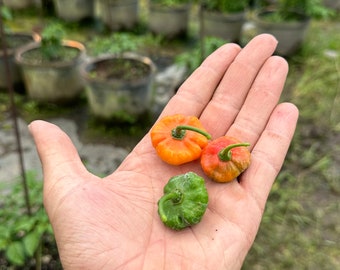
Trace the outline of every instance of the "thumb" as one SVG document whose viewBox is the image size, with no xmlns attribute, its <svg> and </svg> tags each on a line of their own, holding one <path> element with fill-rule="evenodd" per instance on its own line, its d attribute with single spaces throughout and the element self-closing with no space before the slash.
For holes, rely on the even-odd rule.
<svg viewBox="0 0 340 270">
<path fill-rule="evenodd" d="M 50 207 L 50 203 L 58 204 L 71 190 L 80 185 L 89 174 L 82 162 L 75 147 L 70 139 L 60 128 L 53 124 L 40 120 L 32 122 L 28 127 L 34 139 L 39 156 L 42 164 L 44 179 L 44 197 L 45 205 L 47 209 Z"/>
</svg>

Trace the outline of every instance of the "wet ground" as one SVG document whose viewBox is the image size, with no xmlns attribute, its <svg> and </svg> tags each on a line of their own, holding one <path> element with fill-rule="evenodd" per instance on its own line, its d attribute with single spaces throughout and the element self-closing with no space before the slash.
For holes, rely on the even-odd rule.
<svg viewBox="0 0 340 270">
<path fill-rule="evenodd" d="M 87 109 L 80 106 L 70 115 L 66 115 L 62 117 L 48 119 L 48 121 L 57 125 L 63 129 L 70 137 L 78 150 L 83 161 L 89 170 L 99 175 L 106 175 L 115 170 L 128 153 L 143 135 L 142 133 L 137 136 L 123 136 L 122 134 L 114 140 L 109 135 L 108 137 L 94 138 L 97 134 L 92 132 L 94 129 L 89 128 L 85 118 L 89 117 Z M 13 120 L 8 111 L 0 123 L 0 182 L 9 182 L 20 175 L 20 166 L 18 152 L 17 141 L 15 133 Z M 186 70 L 170 65 L 159 70 L 155 77 L 154 84 L 157 93 L 150 121 L 157 116 L 174 92 L 179 83 L 183 80 Z M 33 170 L 37 172 L 39 177 L 41 177 L 41 167 L 34 143 L 27 127 L 29 121 L 19 117 L 18 120 L 20 139 L 22 145 L 24 165 L 26 170 Z M 103 128 L 108 124 L 102 123 Z M 92 118 L 92 122 L 97 121 Z"/>
</svg>

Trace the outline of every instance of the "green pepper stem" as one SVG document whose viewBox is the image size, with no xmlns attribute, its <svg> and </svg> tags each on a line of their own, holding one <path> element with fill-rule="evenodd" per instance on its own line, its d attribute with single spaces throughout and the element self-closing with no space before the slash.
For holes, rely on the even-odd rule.
<svg viewBox="0 0 340 270">
<path fill-rule="evenodd" d="M 158 203 L 158 209 L 160 217 L 163 222 L 166 222 L 167 220 L 167 216 L 164 209 L 164 205 L 166 201 L 172 200 L 174 204 L 181 203 L 183 196 L 183 194 L 178 190 L 173 191 L 175 192 L 168 193 L 161 197 Z"/>
<path fill-rule="evenodd" d="M 172 130 L 172 136 L 173 138 L 181 140 L 185 136 L 186 130 L 188 130 L 196 132 L 204 136 L 208 139 L 211 139 L 211 135 L 203 130 L 193 126 L 184 125 L 180 125 L 178 126 Z"/>
<path fill-rule="evenodd" d="M 221 150 L 218 154 L 219 159 L 226 162 L 231 160 L 232 158 L 232 153 L 231 149 L 238 147 L 242 147 L 242 146 L 246 147 L 251 145 L 248 143 L 236 143 L 238 144 L 233 144 L 229 145 L 225 148 Z"/>
</svg>

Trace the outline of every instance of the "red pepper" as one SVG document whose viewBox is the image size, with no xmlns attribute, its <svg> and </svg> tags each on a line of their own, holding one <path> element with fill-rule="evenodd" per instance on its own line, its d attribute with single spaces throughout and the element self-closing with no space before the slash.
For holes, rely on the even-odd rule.
<svg viewBox="0 0 340 270">
<path fill-rule="evenodd" d="M 178 115 L 167 116 L 163 118 L 153 126 L 150 133 L 152 144 L 156 150 L 160 158 L 164 161 L 172 165 L 179 165 L 198 159 L 201 155 L 202 149 L 208 144 L 208 140 L 212 137 L 205 130 L 197 117 L 177 114 Z"/>
<path fill-rule="evenodd" d="M 229 182 L 237 177 L 245 170 L 249 167 L 250 163 L 250 153 L 247 147 L 251 144 L 247 143 L 241 143 L 238 139 L 231 137 L 227 136 L 223 136 L 211 142 L 203 149 L 201 157 L 201 165 L 204 172 L 208 176 L 213 180 L 217 182 Z"/>
</svg>

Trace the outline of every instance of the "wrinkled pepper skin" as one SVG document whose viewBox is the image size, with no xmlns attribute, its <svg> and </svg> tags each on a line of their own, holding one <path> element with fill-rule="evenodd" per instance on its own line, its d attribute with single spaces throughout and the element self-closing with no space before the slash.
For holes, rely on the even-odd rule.
<svg viewBox="0 0 340 270">
<path fill-rule="evenodd" d="M 199 223 L 206 210 L 208 203 L 208 193 L 206 188 L 204 179 L 193 172 L 189 172 L 184 174 L 175 176 L 171 178 L 164 188 L 164 195 L 158 202 L 158 213 L 163 223 L 167 226 L 175 230 L 180 230 L 193 225 Z"/>
<path fill-rule="evenodd" d="M 197 117 L 193 116 L 186 116 L 179 114 L 168 116 L 163 118 L 154 125 L 150 132 L 151 140 L 152 144 L 160 158 L 167 163 L 173 165 L 180 165 L 200 158 L 202 150 L 208 143 L 210 136 L 204 128 Z M 183 127 L 178 133 L 183 135 L 179 138 L 174 137 L 174 131 L 179 127 Z M 185 130 L 184 127 L 196 129 L 196 131 L 190 130 Z"/>
<path fill-rule="evenodd" d="M 224 150 L 227 147 L 234 144 L 243 144 L 238 139 L 228 136 L 224 136 L 212 141 L 203 149 L 201 157 L 201 166 L 205 174 L 214 181 L 223 183 L 231 181 L 237 177 L 244 171 L 249 167 L 251 159 L 251 155 L 247 147 L 248 143 L 243 143 L 247 146 L 240 146 L 230 149 L 231 153 L 230 160 L 222 160 L 219 155 L 223 149 Z"/>
</svg>

